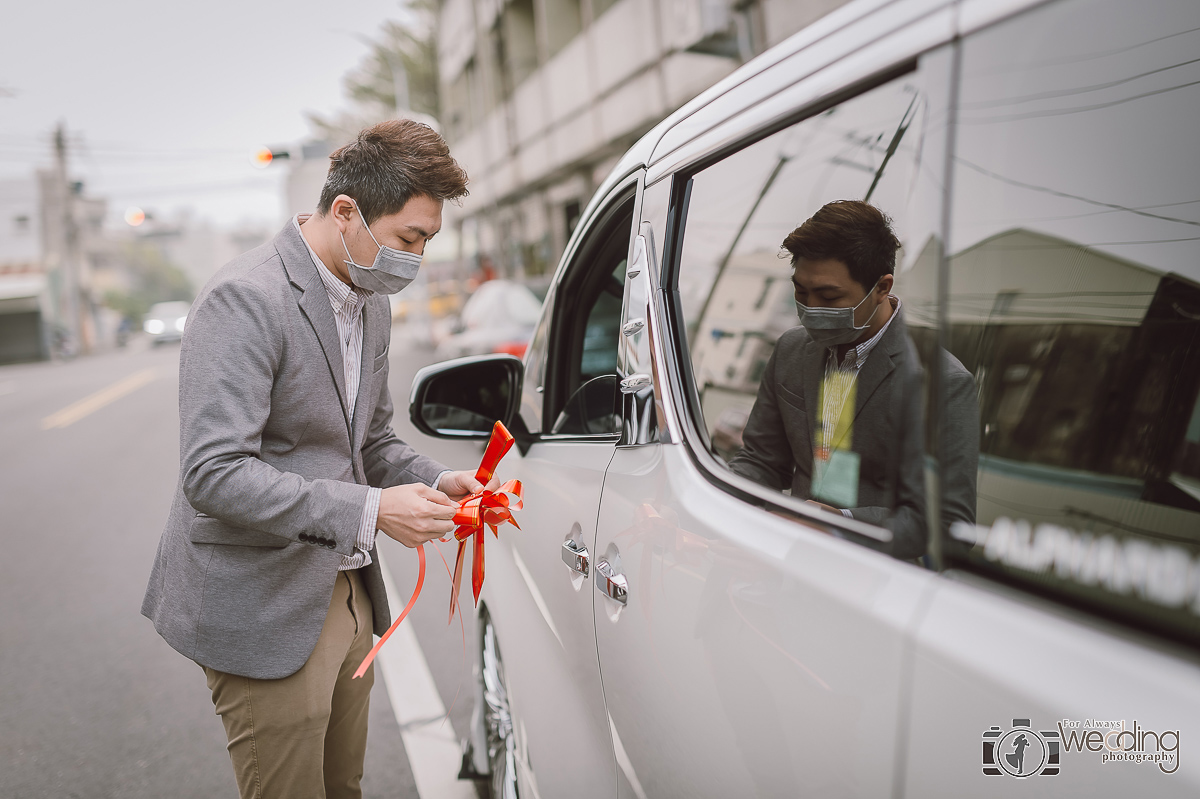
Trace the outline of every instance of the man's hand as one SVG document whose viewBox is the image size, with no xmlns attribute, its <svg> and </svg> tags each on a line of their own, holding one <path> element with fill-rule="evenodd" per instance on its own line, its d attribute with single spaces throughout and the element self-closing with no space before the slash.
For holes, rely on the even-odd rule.
<svg viewBox="0 0 1200 799">
<path fill-rule="evenodd" d="M 485 486 L 476 479 L 474 471 L 452 471 L 443 475 L 438 485 L 440 490 L 454 500 L 460 500 L 471 494 L 484 489 Z M 495 491 L 500 485 L 498 478 L 493 477 L 486 487 L 488 491 Z"/>
<path fill-rule="evenodd" d="M 838 515 L 842 515 L 841 510 L 827 504 L 812 500 L 807 500 L 807 503 L 816 506 L 825 511 Z"/>
<path fill-rule="evenodd" d="M 382 489 L 376 526 L 379 530 L 408 547 L 414 548 L 432 539 L 441 537 L 455 530 L 452 520 L 458 506 L 445 493 L 420 483 L 414 483 Z M 445 485 L 447 475 L 443 479 L 441 485 Z"/>
</svg>

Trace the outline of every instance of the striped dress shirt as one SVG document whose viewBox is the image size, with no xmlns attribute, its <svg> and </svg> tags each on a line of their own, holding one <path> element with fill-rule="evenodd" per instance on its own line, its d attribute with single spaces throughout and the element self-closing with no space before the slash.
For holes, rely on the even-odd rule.
<svg viewBox="0 0 1200 799">
<path fill-rule="evenodd" d="M 363 338 L 362 312 L 368 293 L 343 282 L 327 268 L 308 243 L 300 226 L 309 215 L 298 215 L 293 221 L 312 258 L 330 301 L 338 331 L 346 389 L 347 418 L 353 419 L 360 382 Z M 372 562 L 369 553 L 374 546 L 379 506 L 382 490 L 371 486 L 356 535 L 355 554 L 343 557 L 338 570 L 349 570 L 363 567 Z"/>
<path fill-rule="evenodd" d="M 836 381 L 837 376 L 847 377 L 852 381 L 857 381 L 857 376 L 868 356 L 888 329 L 901 305 L 900 299 L 894 295 L 889 295 L 888 299 L 893 309 L 892 315 L 879 332 L 867 341 L 849 349 L 839 365 L 836 358 L 836 347 L 829 347 L 826 364 L 826 375 L 827 385 L 831 382 L 843 382 L 843 392 L 848 391 L 845 381 Z M 841 405 L 845 398 L 844 392 L 840 398 L 822 397 L 827 406 L 822 408 L 822 422 L 829 418 L 840 416 Z M 841 514 L 848 518 L 854 518 L 849 510 L 840 509 Z"/>
</svg>

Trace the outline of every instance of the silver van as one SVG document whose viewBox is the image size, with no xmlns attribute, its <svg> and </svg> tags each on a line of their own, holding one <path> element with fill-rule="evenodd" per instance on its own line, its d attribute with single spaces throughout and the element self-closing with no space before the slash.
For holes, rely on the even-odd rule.
<svg viewBox="0 0 1200 799">
<path fill-rule="evenodd" d="M 489 541 L 479 627 L 476 711 L 463 769 L 501 797 L 727 797 L 1198 796 L 1200 788 L 1200 683 L 1200 5 L 1192 0 L 855 0 L 740 69 L 657 126 L 627 153 L 588 205 L 559 266 L 524 360 L 498 354 L 436 364 L 416 377 L 410 410 L 417 427 L 440 437 L 486 438 L 492 419 L 503 419 L 519 440 L 500 472 L 526 485 L 520 527 Z M 792 423 L 818 417 L 817 384 L 775 385 L 780 366 L 800 357 L 791 265 L 779 252 L 785 236 L 829 201 L 866 200 L 889 215 L 901 244 L 893 274 L 907 338 L 886 366 L 918 389 L 875 396 L 862 376 L 857 403 L 877 402 L 881 434 L 854 439 L 864 460 L 886 446 L 899 453 L 872 476 L 873 507 L 814 505 L 802 480 L 779 486 L 735 468 L 771 402 L 789 403 Z M 776 444 L 795 448 L 794 431 L 780 424 Z M 786 469 L 809 469 L 807 451 Z"/>
</svg>

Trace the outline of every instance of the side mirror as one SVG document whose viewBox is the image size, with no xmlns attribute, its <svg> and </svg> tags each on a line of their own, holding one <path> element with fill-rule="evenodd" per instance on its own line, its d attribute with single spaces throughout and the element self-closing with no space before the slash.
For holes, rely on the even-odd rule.
<svg viewBox="0 0 1200 799">
<path fill-rule="evenodd" d="M 431 365 L 420 370 L 414 378 L 410 398 L 410 419 L 420 432 L 436 437 L 462 439 L 488 439 L 496 419 L 512 429 L 519 405 L 524 368 L 520 359 L 505 353 L 461 358 Z"/>
</svg>

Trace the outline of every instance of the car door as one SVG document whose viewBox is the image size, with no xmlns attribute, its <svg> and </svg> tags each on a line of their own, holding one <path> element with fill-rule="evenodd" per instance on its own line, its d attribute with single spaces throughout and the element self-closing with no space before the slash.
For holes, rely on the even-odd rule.
<svg viewBox="0 0 1200 799">
<path fill-rule="evenodd" d="M 614 762 L 604 707 L 593 625 L 590 558 L 595 545 L 595 524 L 603 478 L 618 439 L 620 422 L 617 413 L 617 345 L 625 267 L 633 214 L 633 184 L 626 180 L 586 219 L 547 298 L 544 313 L 529 349 L 518 431 L 519 446 L 505 461 L 503 477 L 520 479 L 524 486 L 524 508 L 519 515 L 520 530 L 501 536 L 506 543 L 489 562 L 485 598 L 503 656 L 516 737 L 519 789 L 524 796 L 614 796 Z"/>
<path fill-rule="evenodd" d="M 964 504 L 944 495 L 946 575 L 917 628 L 905 790 L 907 796 L 1197 796 L 1200 773 L 1186 749 L 1200 731 L 1200 242 L 1200 164 L 1195 145 L 1200 118 L 1200 5 L 1159 0 L 1131 5 L 1107 0 L 1061 0 L 984 27 L 990 4 L 969 1 L 963 8 L 981 29 L 963 37 L 943 336 L 979 386 L 978 500 Z M 946 424 L 945 447 L 960 437 Z"/>
<path fill-rule="evenodd" d="M 737 153 L 697 156 L 697 163 L 646 188 L 627 292 L 625 432 L 606 473 L 596 541 L 596 632 L 621 794 L 630 797 L 759 796 L 881 796 L 890 794 L 899 757 L 897 735 L 905 717 L 907 634 L 935 577 L 920 565 L 888 556 L 890 532 L 830 513 L 736 475 L 725 464 L 735 452 L 777 337 L 797 325 L 789 265 L 778 256 L 785 235 L 828 200 L 868 198 L 892 215 L 904 249 L 897 268 L 897 286 L 938 249 L 948 63 L 946 53 L 933 53 L 914 70 L 821 112 L 794 112 L 806 118 L 772 135 L 750 133 Z M 911 326 L 928 322 L 929 298 L 915 288 L 901 295 Z"/>
</svg>

